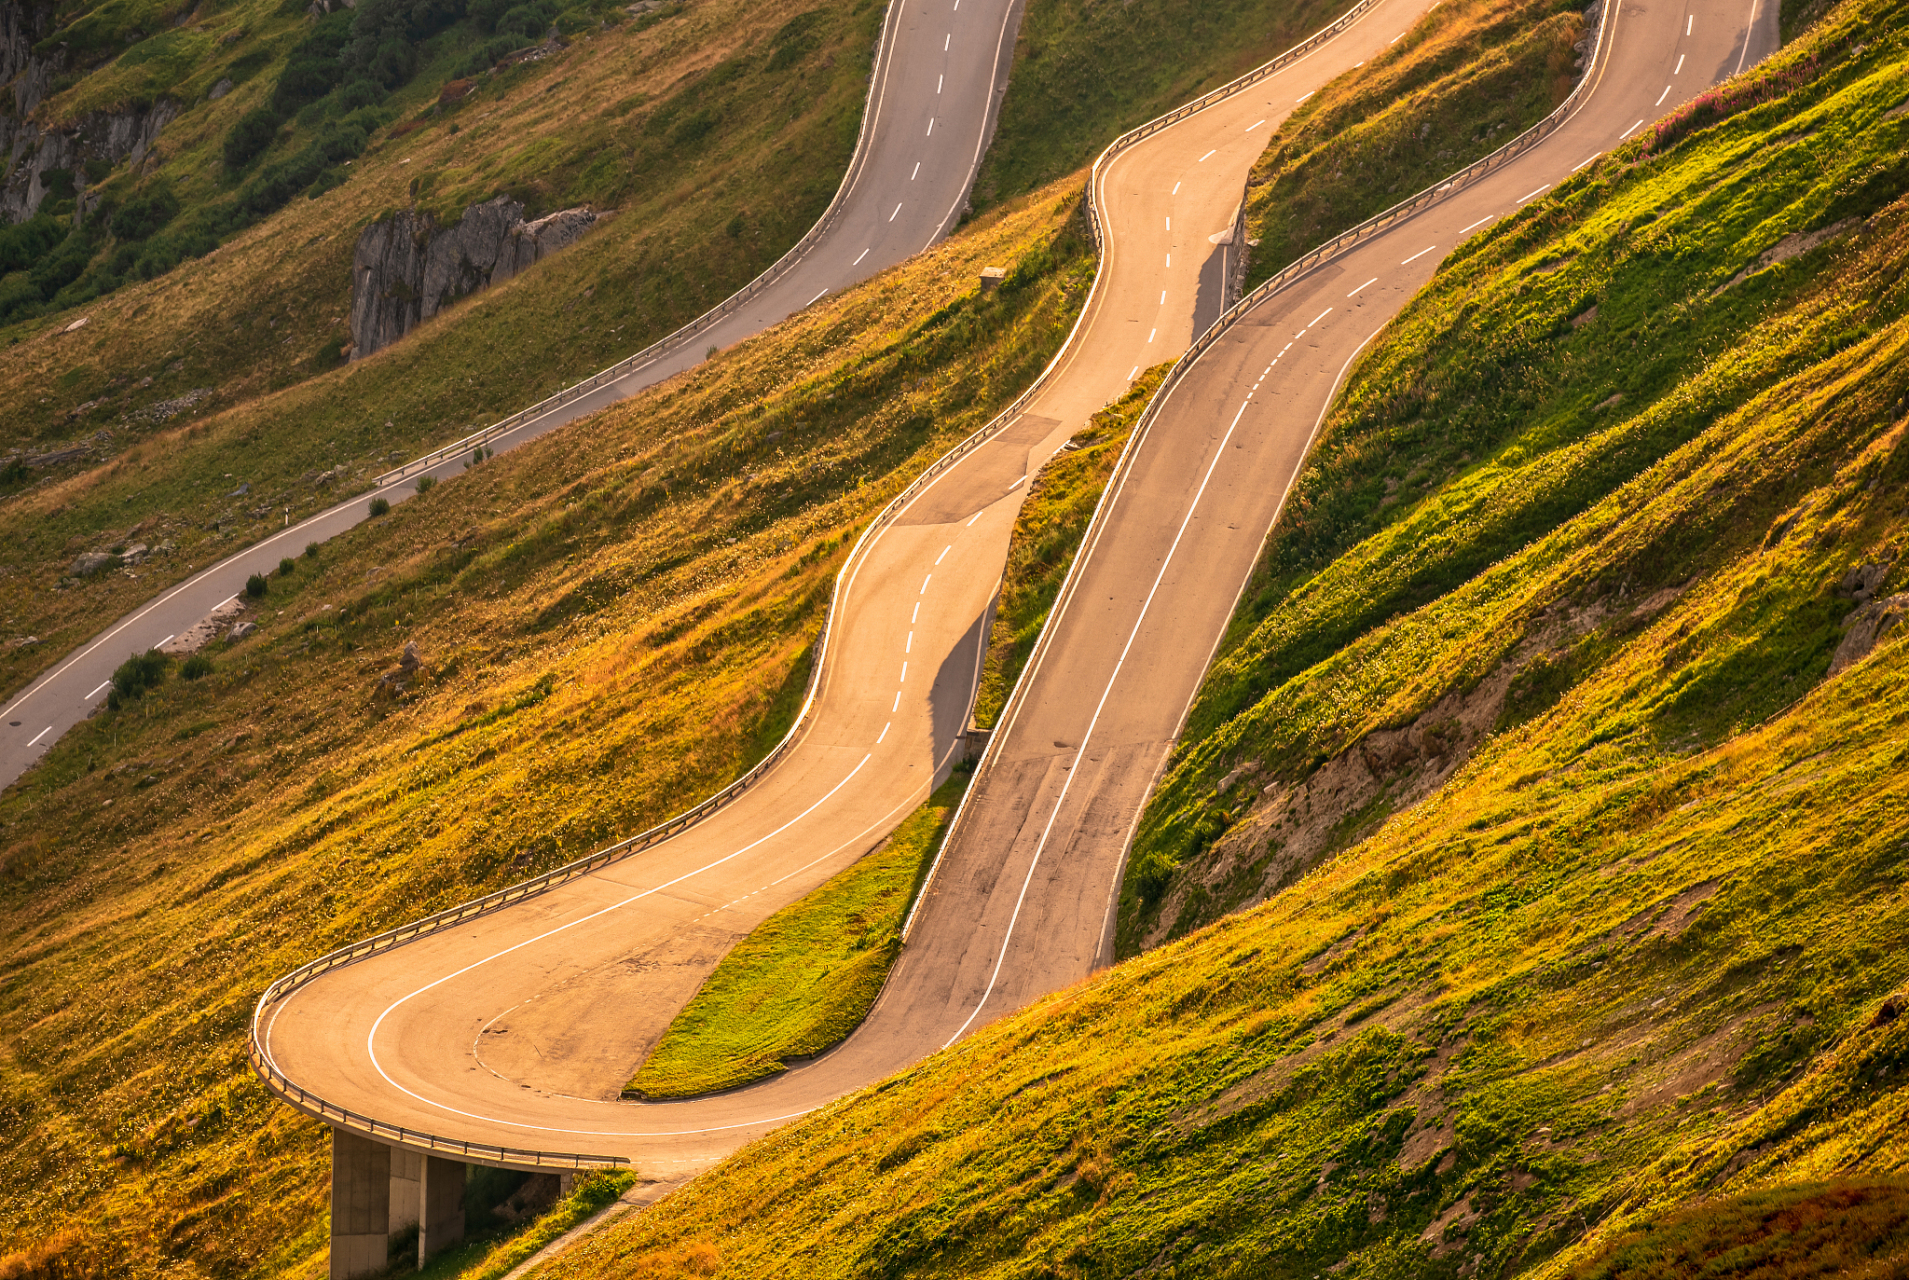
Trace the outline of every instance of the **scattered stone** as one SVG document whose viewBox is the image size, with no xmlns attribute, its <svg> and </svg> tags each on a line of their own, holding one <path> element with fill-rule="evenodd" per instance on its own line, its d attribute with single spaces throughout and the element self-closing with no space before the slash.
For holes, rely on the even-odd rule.
<svg viewBox="0 0 1909 1280">
<path fill-rule="evenodd" d="M 62 329 L 62 333 L 73 333 L 86 326 L 90 322 L 90 317 L 83 316 L 73 321 Z"/>
<path fill-rule="evenodd" d="M 228 498 L 235 497 L 244 496 L 248 494 L 250 489 L 249 482 L 245 482 L 226 495 Z"/>
<path fill-rule="evenodd" d="M 76 557 L 69 569 L 69 574 L 74 577 L 86 577 L 91 576 L 117 563 L 118 557 L 106 552 L 85 552 Z"/>
<path fill-rule="evenodd" d="M 216 389 L 209 387 L 193 388 L 178 397 L 156 403 L 126 415 L 125 420 L 135 424 L 145 423 L 155 425 L 161 424 L 191 408 L 214 393 Z M 177 371 L 177 363 L 168 367 L 168 372 Z"/>
<path fill-rule="evenodd" d="M 1866 600 L 1850 613 L 1843 623 L 1844 635 L 1833 655 L 1828 674 L 1832 677 L 1865 658 L 1901 622 L 1904 615 L 1909 612 L 1909 593 L 1899 593 L 1880 600 Z"/>
<path fill-rule="evenodd" d="M 233 81 L 228 78 L 221 78 L 208 92 L 207 101 L 215 101 L 226 95 L 233 87 Z"/>
<path fill-rule="evenodd" d="M 257 628 L 255 623 L 245 620 L 241 620 L 232 624 L 228 632 L 228 640 L 235 642 L 243 640 L 256 632 Z"/>
<path fill-rule="evenodd" d="M 1887 575 L 1887 566 L 1873 563 L 1855 566 L 1848 570 L 1839 583 L 1838 591 L 1860 603 L 1870 600 Z"/>
<path fill-rule="evenodd" d="M 379 695 L 395 697 L 407 691 L 413 679 L 422 667 L 421 656 L 415 641 L 407 641 L 397 667 L 381 675 L 376 691 Z"/>
<path fill-rule="evenodd" d="M 228 628 L 244 610 L 245 606 L 241 598 L 236 598 L 220 605 L 205 617 L 161 647 L 164 653 L 181 656 L 194 653 L 217 638 L 222 631 L 230 632 Z M 233 639 L 243 638 L 234 634 Z"/>
<path fill-rule="evenodd" d="M 31 647 L 40 643 L 39 638 L 31 635 L 14 638 L 8 642 L 9 647 L 18 649 Z"/>
<path fill-rule="evenodd" d="M 148 558 L 151 553 L 149 548 L 144 544 L 134 544 L 121 553 L 121 562 L 128 565 L 136 565 Z"/>
<path fill-rule="evenodd" d="M 1623 393 L 1619 392 L 1612 395 L 1594 407 L 1598 410 L 1602 410 L 1607 408 L 1614 407 L 1622 403 L 1624 399 Z"/>
</svg>

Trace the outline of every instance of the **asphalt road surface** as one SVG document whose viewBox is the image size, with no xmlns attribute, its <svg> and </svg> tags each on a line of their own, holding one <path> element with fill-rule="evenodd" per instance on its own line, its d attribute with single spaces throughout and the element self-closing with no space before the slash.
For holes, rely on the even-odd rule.
<svg viewBox="0 0 1909 1280">
<path fill-rule="evenodd" d="M 756 1088 L 687 1103 L 619 1103 L 617 1092 L 724 952 L 764 918 L 850 864 L 920 802 L 950 763 L 973 690 L 981 628 L 1029 475 L 1140 371 L 1187 348 L 1217 235 L 1229 228 L 1250 166 L 1295 100 L 1372 56 L 1426 9 L 1429 0 L 1385 0 L 1346 33 L 1275 76 L 1126 150 L 1103 170 L 1099 195 L 1111 239 L 1094 293 L 1070 345 L 1039 395 L 1016 422 L 941 476 L 849 564 L 815 715 L 786 759 L 731 807 L 662 846 L 532 900 L 320 977 L 265 1011 L 260 1041 L 277 1069 L 327 1101 L 395 1125 L 503 1146 L 627 1155 L 666 1176 L 702 1167 L 776 1124 L 932 1052 L 959 1030 L 969 1011 L 940 1002 L 917 1010 L 901 994 L 934 977 L 938 959 L 1002 903 L 983 893 L 964 919 L 921 929 L 875 1018 L 841 1050 Z M 938 877 L 937 920 L 957 899 Z"/>
<path fill-rule="evenodd" d="M 314 1094 L 391 1124 L 496 1145 L 626 1155 L 652 1175 L 675 1176 L 709 1164 L 761 1132 L 908 1064 L 1106 963 L 1113 897 L 1132 823 L 1315 429 L 1353 357 L 1463 237 L 1533 199 L 1620 139 L 1768 51 L 1776 17 L 1740 0 L 1697 6 L 1613 2 L 1605 57 L 1571 121 L 1519 160 L 1269 299 L 1204 356 L 1169 397 L 1109 502 L 933 880 L 892 979 L 866 1024 L 836 1051 L 755 1087 L 697 1101 L 620 1103 L 615 1093 L 720 954 L 763 918 L 851 862 L 925 795 L 948 759 L 972 686 L 980 621 L 998 576 L 1025 478 L 1138 370 L 1187 346 L 1211 236 L 1228 224 L 1247 169 L 1281 114 L 1312 89 L 1364 60 L 1423 14 L 1419 0 L 1397 0 L 1282 73 L 1127 150 L 1103 171 L 1101 192 L 1112 239 L 1089 311 L 1045 390 L 1016 424 L 943 475 L 851 563 L 816 714 L 798 745 L 751 793 L 675 840 L 542 896 L 321 976 L 264 1011 L 260 1040 L 275 1066 Z"/>
<path fill-rule="evenodd" d="M 845 181 L 841 207 L 818 243 L 771 286 L 687 342 L 614 381 L 488 442 L 500 453 L 701 363 L 709 346 L 727 347 L 752 336 L 834 292 L 861 281 L 939 241 L 959 218 L 1005 89 L 1022 0 L 894 0 L 888 14 L 869 101 L 871 118 Z M 462 454 L 349 500 L 270 536 L 200 572 L 115 623 L 24 689 L 0 711 L 0 788 L 10 785 L 70 727 L 91 714 L 105 696 L 112 671 L 129 656 L 180 635 L 239 592 L 251 573 L 269 573 L 284 558 L 343 533 L 368 517 L 369 502 L 380 495 L 394 505 L 415 495 L 416 478 L 427 473 L 446 480 L 464 471 Z"/>
</svg>

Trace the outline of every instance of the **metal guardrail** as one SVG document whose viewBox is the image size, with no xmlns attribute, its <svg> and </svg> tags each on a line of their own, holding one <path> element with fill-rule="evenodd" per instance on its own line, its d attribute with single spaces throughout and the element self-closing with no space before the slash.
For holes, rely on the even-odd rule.
<svg viewBox="0 0 1909 1280">
<path fill-rule="evenodd" d="M 1523 154 L 1562 125 L 1592 79 L 1603 53 L 1605 4 L 1600 0 L 1593 11 L 1594 35 L 1582 75 L 1567 98 L 1545 118 L 1509 142 L 1450 177 L 1359 224 L 1308 253 L 1228 307 L 1172 366 L 1139 418 L 1091 516 L 1081 544 L 1084 550 L 1103 526 L 1107 504 L 1127 474 L 1167 395 L 1205 351 L 1254 307 L 1342 253 L 1441 200 Z M 902 927 L 904 945 L 947 850 L 953 847 L 969 800 L 979 792 L 981 776 L 990 769 L 1014 715 L 1054 633 L 1051 613 L 999 714 L 929 872 Z M 1196 101 L 1203 108 L 1261 80 L 1342 31 L 1371 6 L 1364 0 L 1332 25 L 1271 62 Z M 1097 249 L 1102 237 L 1095 195 L 1106 164 L 1120 151 L 1194 112 L 1178 108 L 1116 139 L 1095 161 L 1087 189 Z M 1086 554 L 1077 552 L 1056 594 L 1056 613 L 1065 606 Z M 1235 215 L 1236 239 L 1243 239 L 1244 203 Z"/>
<path fill-rule="evenodd" d="M 255 1038 L 248 1051 L 248 1059 L 273 1092 L 294 1108 L 317 1119 L 412 1149 L 454 1156 L 467 1162 L 512 1168 L 607 1169 L 632 1167 L 630 1159 L 612 1155 L 563 1154 L 456 1140 L 384 1122 L 355 1113 L 319 1098 L 292 1082 L 260 1053 Z"/>
<path fill-rule="evenodd" d="M 377 476 L 372 483 L 374 489 L 402 481 L 462 455 L 469 454 L 517 428 L 623 378 L 689 343 L 772 286 L 798 264 L 835 223 L 857 178 L 866 167 L 869 137 L 874 124 L 876 95 L 891 43 L 890 11 L 884 18 L 871 70 L 869 89 L 856 144 L 847 172 L 823 214 L 792 248 L 737 292 L 687 324 L 640 351 L 536 403 L 482 429 Z"/>
<path fill-rule="evenodd" d="M 877 535 L 938 477 L 1011 424 L 1045 385 L 1068 353 L 1092 309 L 1099 276 L 1067 340 L 1035 381 L 989 422 L 939 458 L 891 500 L 861 533 L 837 577 L 812 664 L 802 707 L 788 733 L 755 767 L 694 807 L 636 835 L 540 875 L 326 953 L 270 983 L 256 1003 L 248 1040 L 248 1059 L 268 1089 L 291 1106 L 318 1119 L 356 1129 L 398 1145 L 514 1167 L 615 1167 L 629 1164 L 625 1158 L 511 1148 L 451 1139 L 351 1112 L 292 1082 L 265 1053 L 259 1031 L 267 1009 L 321 974 L 532 897 L 662 843 L 734 802 L 788 753 L 811 721 L 844 580 Z M 1139 422 L 1102 497 L 1114 491 L 1165 394 L 1203 350 L 1252 306 L 1368 235 L 1433 202 L 1422 193 L 1314 251 L 1249 294 L 1220 317 L 1168 373 Z M 1262 80 L 1340 33 L 1377 1 L 1362 0 L 1333 24 L 1259 68 L 1114 140 L 1095 162 L 1086 197 L 1097 253 L 1105 242 L 1094 187 L 1108 161 L 1137 142 Z M 378 478 L 380 485 L 463 452 L 612 379 L 609 370 L 486 430 Z M 1430 192 L 1441 198 L 1475 170 L 1481 176 L 1556 127 L 1579 96 L 1597 59 L 1595 46 L 1584 80 L 1547 120 Z M 869 119 L 866 110 L 855 160 L 824 219 L 756 283 L 766 286 L 832 219 L 863 162 Z M 636 363 L 699 331 L 693 325 L 612 368 L 628 372 Z M 704 317 L 710 323 L 759 291 L 753 284 Z M 1000 720 L 1023 694 L 1022 681 L 1035 665 L 1032 654 Z M 870 92 L 877 82 L 888 39 L 886 20 Z M 926 883 L 902 930 L 905 939 L 927 890 Z M 951 824 L 951 835 L 976 787 L 969 786 Z M 1077 557 L 1060 589 L 1063 599 L 1081 559 Z M 985 769 L 999 735 L 992 735 L 979 767 Z M 1098 506 L 1089 530 L 1102 519 Z"/>
</svg>

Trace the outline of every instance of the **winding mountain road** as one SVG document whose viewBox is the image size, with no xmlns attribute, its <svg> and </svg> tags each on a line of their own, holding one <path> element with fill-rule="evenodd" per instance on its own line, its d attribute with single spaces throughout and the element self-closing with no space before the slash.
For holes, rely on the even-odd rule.
<svg viewBox="0 0 1909 1280">
<path fill-rule="evenodd" d="M 408 1131 L 523 1150 L 621 1155 L 654 1176 L 690 1173 L 787 1120 L 903 1067 L 1109 961 L 1113 902 L 1131 828 L 1312 437 L 1354 357 L 1465 236 L 1527 203 L 1640 127 L 1774 47 L 1774 0 L 1609 1 L 1596 58 L 1572 114 L 1542 145 L 1274 294 L 1233 324 L 1167 392 L 1125 460 L 936 868 L 888 987 L 864 1026 L 833 1053 L 749 1089 L 681 1103 L 623 1103 L 616 1093 L 683 1003 L 734 940 L 865 852 L 924 796 L 949 763 L 974 684 L 981 629 L 1028 476 L 1140 370 L 1187 349 L 1248 169 L 1274 128 L 1302 97 L 1378 53 L 1431 7 L 1423 0 L 1380 0 L 1338 36 L 1272 75 L 1127 147 L 1097 169 L 1095 196 L 1106 240 L 1099 280 L 1072 338 L 1030 402 L 1005 429 L 942 473 L 856 550 L 839 585 L 827 658 L 799 739 L 749 792 L 674 839 L 533 898 L 326 972 L 260 1003 L 256 1048 L 270 1083 L 296 1105 L 299 1090 Z"/>
<path fill-rule="evenodd" d="M 972 693 L 981 632 L 1028 477 L 1142 368 L 1171 359 L 1190 344 L 1204 276 L 1209 288 L 1251 164 L 1295 101 L 1376 54 L 1428 9 L 1430 0 L 1381 0 L 1341 34 L 1275 74 L 1123 151 L 1100 170 L 1096 195 L 1107 243 L 1095 289 L 1067 347 L 1014 422 L 938 477 L 860 548 L 845 568 L 814 708 L 791 751 L 738 801 L 664 844 L 533 898 L 323 974 L 261 1005 L 257 1044 L 267 1072 L 335 1105 L 393 1126 L 504 1147 L 623 1155 L 658 1176 L 699 1169 L 772 1127 L 939 1049 L 970 1020 L 954 988 L 1014 897 L 979 886 L 950 858 L 888 992 L 861 1031 L 823 1059 L 752 1088 L 694 1101 L 620 1102 L 619 1089 L 723 953 L 770 913 L 806 893 L 868 850 L 923 798 L 950 762 Z M 1011 975 L 1017 992 L 1037 992 L 1084 975 L 1094 955 L 1089 954 Z M 973 891 L 965 906 L 951 887 L 958 875 Z M 1097 937 L 1105 902 L 1087 912 Z"/>
<path fill-rule="evenodd" d="M 768 284 L 664 342 L 634 365 L 583 394 L 528 417 L 484 442 L 496 453 L 511 449 L 701 363 L 709 346 L 728 347 L 938 242 L 958 220 L 999 111 L 1023 0 L 893 0 L 886 16 L 858 147 L 843 182 L 812 241 L 770 270 Z M 188 578 L 115 623 L 22 690 L 0 710 L 0 789 L 12 784 L 68 729 L 91 714 L 105 696 L 112 672 L 130 654 L 163 645 L 236 596 L 251 573 L 269 573 L 282 559 L 345 532 L 367 518 L 370 500 L 381 496 L 394 505 L 414 496 L 420 475 L 448 479 L 464 470 L 469 448 L 398 468 L 373 489 L 286 528 Z"/>
</svg>

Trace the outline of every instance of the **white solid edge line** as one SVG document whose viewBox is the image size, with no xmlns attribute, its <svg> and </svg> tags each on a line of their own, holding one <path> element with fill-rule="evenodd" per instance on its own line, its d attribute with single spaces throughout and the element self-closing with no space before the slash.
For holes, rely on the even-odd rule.
<svg viewBox="0 0 1909 1280">
<path fill-rule="evenodd" d="M 1135 620 L 1074 757 L 1076 765 L 1083 759 L 1099 718 L 1117 682 L 1125 661 L 1144 624 L 1152 603 L 1217 466 L 1247 406 L 1243 402 L 1213 456 Z M 1065 803 L 1072 782 L 1079 774 L 1078 768 L 1070 770 L 1041 833 L 1006 929 L 1003 934 L 988 984 L 968 1017 L 942 1047 L 944 1050 L 961 1038 L 979 1015 L 993 991 L 1010 946 L 1014 929 L 1052 829 Z"/>
<path fill-rule="evenodd" d="M 677 1135 L 664 1133 L 647 1134 L 624 1131 L 590 1131 L 536 1125 L 465 1111 L 428 1098 L 399 1084 L 386 1072 L 376 1052 L 375 1040 L 380 1027 L 390 1014 L 412 999 L 484 965 L 665 890 L 726 863 L 777 836 L 819 808 L 851 781 L 873 756 L 868 753 L 837 785 L 797 816 L 771 832 L 717 860 L 491 954 L 440 977 L 391 1003 L 379 1016 L 366 1036 L 366 1049 L 375 1070 L 389 1085 L 423 1104 L 468 1119 L 526 1130 L 570 1133 L 585 1136 L 663 1137 Z M 721 1128 L 745 1127 L 737 1124 Z M 760 1124 L 760 1119 L 745 1123 Z"/>
</svg>

